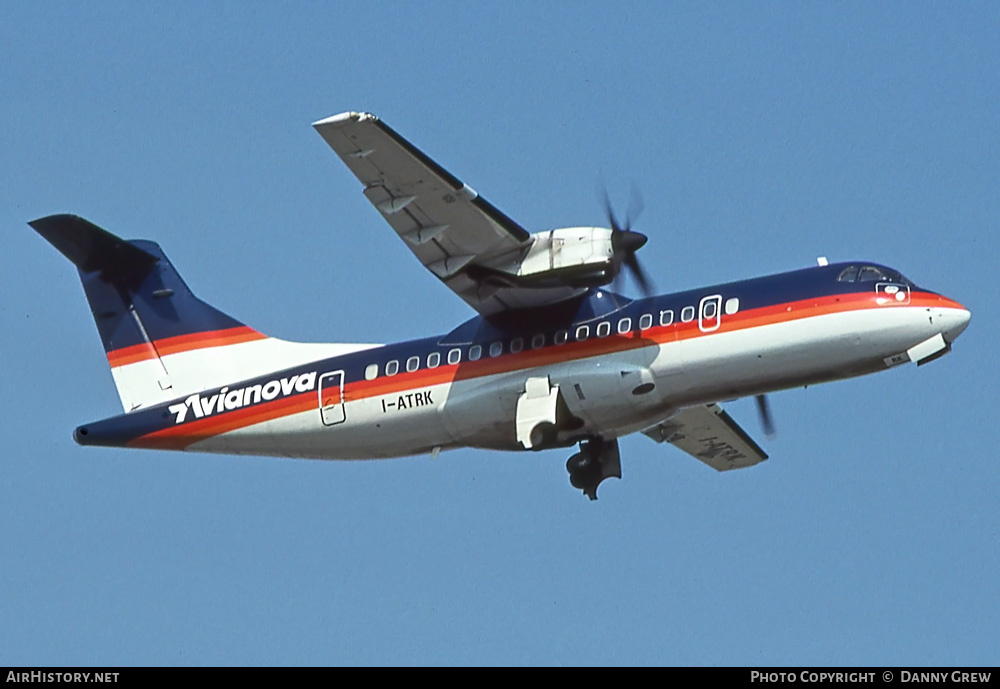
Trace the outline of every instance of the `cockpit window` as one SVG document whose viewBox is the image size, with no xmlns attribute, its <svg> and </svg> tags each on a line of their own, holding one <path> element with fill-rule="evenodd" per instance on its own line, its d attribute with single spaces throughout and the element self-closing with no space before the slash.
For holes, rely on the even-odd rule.
<svg viewBox="0 0 1000 689">
<path fill-rule="evenodd" d="M 844 269 L 839 275 L 837 279 L 840 282 L 866 282 L 889 281 L 898 281 L 901 276 L 885 269 L 872 265 L 861 266 L 853 265 Z"/>
<path fill-rule="evenodd" d="M 865 266 L 860 269 L 858 277 L 858 282 L 869 282 L 884 281 L 889 279 L 887 275 L 880 269 L 874 266 Z"/>
<path fill-rule="evenodd" d="M 913 289 L 917 289 L 917 285 L 900 273 L 896 273 L 896 281 L 906 285 Z"/>
<path fill-rule="evenodd" d="M 854 265 L 844 269 L 837 278 L 838 282 L 855 282 L 857 278 L 858 266 Z"/>
<path fill-rule="evenodd" d="M 837 278 L 837 282 L 888 282 L 904 284 L 914 289 L 915 285 L 899 272 L 888 268 L 872 265 L 851 265 L 841 271 Z"/>
</svg>

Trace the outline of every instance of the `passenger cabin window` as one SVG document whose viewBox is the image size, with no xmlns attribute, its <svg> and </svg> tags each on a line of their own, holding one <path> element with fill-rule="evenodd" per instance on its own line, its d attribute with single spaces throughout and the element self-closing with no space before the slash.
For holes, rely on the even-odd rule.
<svg viewBox="0 0 1000 689">
<path fill-rule="evenodd" d="M 687 306 L 682 309 L 681 316 L 681 321 L 686 323 L 692 321 L 695 315 L 695 308 L 692 306 Z"/>
<path fill-rule="evenodd" d="M 518 337 L 512 340 L 510 344 L 510 353 L 518 353 L 522 351 L 524 346 L 523 338 Z"/>
<path fill-rule="evenodd" d="M 461 362 L 461 349 L 456 348 L 449 351 L 447 357 L 447 361 L 449 365 L 455 365 Z"/>
<path fill-rule="evenodd" d="M 531 344 L 531 349 L 538 349 L 544 346 L 545 338 L 544 334 L 537 334 L 532 337 Z"/>
<path fill-rule="evenodd" d="M 502 352 L 503 346 L 501 342 L 495 342 L 490 345 L 489 354 L 491 357 L 495 357 L 499 356 Z"/>
<path fill-rule="evenodd" d="M 482 347 L 479 345 L 472 345 L 469 350 L 469 361 L 476 361 L 480 359 L 482 354 Z"/>
<path fill-rule="evenodd" d="M 568 331 L 562 330 L 555 333 L 554 338 L 554 343 L 557 345 L 561 345 L 565 344 L 568 340 Z"/>
<path fill-rule="evenodd" d="M 597 336 L 601 337 L 605 337 L 610 334 L 611 330 L 611 324 L 608 322 L 600 322 L 597 327 Z"/>
<path fill-rule="evenodd" d="M 653 318 L 651 314 L 643 314 L 639 320 L 639 326 L 640 330 L 645 330 L 651 328 L 653 323 Z"/>
<path fill-rule="evenodd" d="M 671 325 L 674 321 L 674 314 L 673 310 L 660 310 L 660 326 L 667 326 Z"/>
<path fill-rule="evenodd" d="M 631 318 L 623 318 L 618 322 L 617 332 L 620 334 L 625 334 L 631 331 L 632 326 L 631 323 Z"/>
<path fill-rule="evenodd" d="M 427 362 L 427 367 L 432 369 L 438 367 L 440 363 L 441 357 L 440 352 L 433 352 L 428 355 Z"/>
<path fill-rule="evenodd" d="M 398 360 L 391 360 L 386 365 L 386 376 L 393 376 L 397 374 L 399 370 L 399 364 Z"/>
<path fill-rule="evenodd" d="M 739 305 L 740 307 L 739 299 L 735 297 L 728 299 L 725 303 L 725 313 L 728 315 L 733 315 L 739 311 Z"/>
<path fill-rule="evenodd" d="M 367 366 L 365 370 L 365 379 L 370 381 L 375 379 L 377 377 L 379 368 L 378 364 L 373 363 Z"/>
<path fill-rule="evenodd" d="M 416 371 L 419 367 L 420 359 L 418 356 L 414 356 L 407 359 L 406 364 L 406 372 L 412 372 Z"/>
<path fill-rule="evenodd" d="M 590 330 L 589 326 L 585 325 L 580 325 L 576 330 L 575 336 L 578 341 L 584 341 L 588 339 Z"/>
</svg>

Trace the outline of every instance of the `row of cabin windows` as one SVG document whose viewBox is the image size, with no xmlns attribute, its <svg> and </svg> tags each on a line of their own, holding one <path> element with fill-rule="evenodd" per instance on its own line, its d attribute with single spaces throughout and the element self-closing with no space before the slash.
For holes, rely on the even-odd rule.
<svg viewBox="0 0 1000 689">
<path fill-rule="evenodd" d="M 447 352 L 446 362 L 451 366 L 461 363 L 463 350 L 459 348 L 453 348 Z M 674 310 L 660 310 L 659 315 L 659 326 L 668 326 L 674 324 Z M 705 302 L 703 319 L 713 319 L 717 317 L 718 304 L 714 301 Z M 581 325 L 576 328 L 574 335 L 576 341 L 585 341 L 590 337 L 591 325 Z M 619 320 L 617 324 L 617 333 L 623 335 L 632 331 L 632 319 L 628 317 Z M 437 368 L 441 363 L 441 352 L 432 352 L 427 356 L 426 368 L 431 369 Z M 525 344 L 524 338 L 518 337 L 509 342 L 509 353 L 515 354 L 523 351 Z M 612 324 L 606 320 L 597 325 L 595 334 L 599 337 L 606 337 L 611 334 Z M 687 323 L 695 319 L 695 307 L 688 306 L 681 309 L 680 322 Z M 468 348 L 468 361 L 476 361 L 482 358 L 483 347 L 477 344 Z M 498 357 L 503 353 L 504 343 L 499 341 L 489 344 L 488 353 L 489 357 Z M 569 341 L 569 330 L 562 330 L 554 333 L 553 340 L 554 345 L 563 345 Z M 420 368 L 420 357 L 412 356 L 405 361 L 405 372 L 414 372 Z M 394 376 L 400 372 L 400 361 L 392 360 L 385 365 L 385 376 Z M 739 299 L 731 298 L 725 302 L 725 314 L 734 315 L 739 310 Z M 650 314 L 643 314 L 639 319 L 639 330 L 647 330 L 653 326 L 654 317 Z M 546 344 L 545 334 L 535 334 L 530 341 L 530 349 L 540 349 Z M 366 367 L 365 376 L 366 380 L 374 380 L 379 374 L 379 365 L 374 363 Z"/>
</svg>

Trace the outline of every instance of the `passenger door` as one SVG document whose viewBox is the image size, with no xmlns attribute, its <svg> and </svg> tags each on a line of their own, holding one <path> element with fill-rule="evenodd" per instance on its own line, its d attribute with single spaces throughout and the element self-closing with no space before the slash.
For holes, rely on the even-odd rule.
<svg viewBox="0 0 1000 689">
<path fill-rule="evenodd" d="M 321 376 L 319 382 L 319 403 L 322 421 L 324 425 L 331 426 L 344 422 L 346 418 L 343 393 L 344 379 L 344 371 L 339 371 L 326 373 Z"/>
</svg>

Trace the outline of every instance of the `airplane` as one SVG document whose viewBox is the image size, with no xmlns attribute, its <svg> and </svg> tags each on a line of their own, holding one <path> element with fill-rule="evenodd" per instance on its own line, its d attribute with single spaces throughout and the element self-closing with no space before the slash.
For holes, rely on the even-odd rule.
<svg viewBox="0 0 1000 689">
<path fill-rule="evenodd" d="M 510 451 L 535 451 L 579 446 L 566 463 L 571 485 L 593 501 L 603 480 L 622 476 L 618 439 L 636 432 L 673 445 L 718 471 L 750 467 L 768 456 L 720 403 L 753 395 L 767 436 L 773 433 L 766 393 L 873 373 L 907 363 L 925 364 L 947 354 L 970 320 L 970 311 L 950 298 L 917 285 L 892 268 L 871 261 L 826 262 L 804 269 L 655 296 L 636 255 L 648 238 L 617 219 L 606 202 L 609 227 L 570 227 L 530 233 L 372 114 L 347 112 L 315 122 L 314 128 L 364 186 L 363 194 L 423 265 L 478 313 L 448 333 L 393 344 L 295 343 L 268 336 L 196 298 L 157 244 L 144 240 L 127 241 L 75 215 L 51 215 L 28 224 L 77 266 L 125 413 L 76 427 L 73 438 L 81 445 L 326 459 L 375 459 L 424 454 L 463 447 Z M 645 295 L 632 300 L 608 288 L 630 273 Z"/>
</svg>

